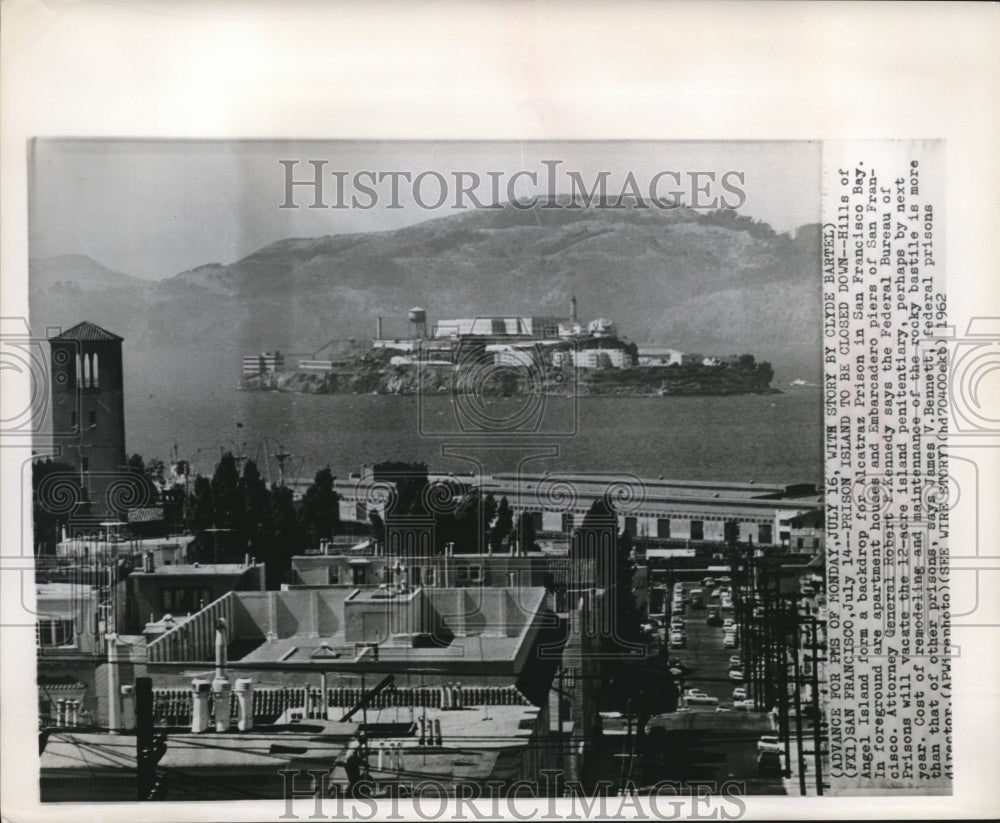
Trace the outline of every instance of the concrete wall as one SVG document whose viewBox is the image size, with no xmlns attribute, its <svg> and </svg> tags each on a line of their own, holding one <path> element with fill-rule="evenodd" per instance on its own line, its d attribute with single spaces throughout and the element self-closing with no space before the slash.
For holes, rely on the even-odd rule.
<svg viewBox="0 0 1000 823">
<path fill-rule="evenodd" d="M 280 592 L 239 592 L 234 598 L 232 635 L 234 639 L 257 639 L 271 635 L 278 639 L 302 633 L 317 636 L 329 636 L 337 633 L 343 629 L 343 603 L 352 591 L 348 589 L 334 588 L 321 590 L 296 590 Z"/>
<path fill-rule="evenodd" d="M 197 606 L 192 610 L 164 609 L 162 597 L 165 589 L 207 590 L 208 596 L 204 598 L 204 607 L 232 590 L 254 590 L 260 588 L 260 576 L 263 570 L 262 566 L 248 568 L 245 572 L 231 575 L 207 574 L 133 574 L 127 579 L 128 591 L 128 607 L 126 621 L 129 633 L 140 633 L 147 622 L 159 620 L 167 613 L 177 615 L 198 612 Z"/>
</svg>

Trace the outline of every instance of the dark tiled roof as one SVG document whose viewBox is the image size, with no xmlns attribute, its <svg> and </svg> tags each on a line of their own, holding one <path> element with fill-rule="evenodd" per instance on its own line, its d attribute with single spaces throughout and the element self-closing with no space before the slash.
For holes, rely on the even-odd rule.
<svg viewBox="0 0 1000 823">
<path fill-rule="evenodd" d="M 85 689 L 86 685 L 82 683 L 70 675 L 54 675 L 39 674 L 37 680 L 37 686 L 52 690 L 74 690 Z"/>
<path fill-rule="evenodd" d="M 152 507 L 148 508 L 130 509 L 127 514 L 129 523 L 139 523 L 154 522 L 162 520 L 164 516 L 164 511 L 162 507 Z"/>
<path fill-rule="evenodd" d="M 49 339 L 53 341 L 106 341 L 111 342 L 124 340 L 123 338 L 112 333 L 89 321 L 84 321 L 54 337 Z"/>
</svg>

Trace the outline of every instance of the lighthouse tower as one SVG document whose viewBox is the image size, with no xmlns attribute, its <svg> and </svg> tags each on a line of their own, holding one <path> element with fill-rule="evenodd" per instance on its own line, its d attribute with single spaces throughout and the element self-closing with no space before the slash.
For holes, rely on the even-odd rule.
<svg viewBox="0 0 1000 823">
<path fill-rule="evenodd" d="M 112 482 L 126 473 L 126 459 L 123 389 L 122 338 L 86 320 L 50 339 L 51 367 L 52 424 L 55 444 L 62 447 L 59 462 L 67 463 L 79 474 L 80 482 L 93 514 L 109 512 L 107 491 Z"/>
</svg>

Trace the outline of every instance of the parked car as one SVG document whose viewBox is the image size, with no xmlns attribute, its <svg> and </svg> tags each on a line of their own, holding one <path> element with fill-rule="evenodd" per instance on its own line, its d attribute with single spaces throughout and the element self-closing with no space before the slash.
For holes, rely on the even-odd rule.
<svg viewBox="0 0 1000 823">
<path fill-rule="evenodd" d="M 731 681 L 742 682 L 744 681 L 744 671 L 740 668 L 731 668 L 729 672 L 729 678 Z"/>
<path fill-rule="evenodd" d="M 718 577 L 718 582 L 724 584 L 729 584 L 732 582 L 731 578 L 727 575 L 719 578 Z"/>
<path fill-rule="evenodd" d="M 715 581 L 713 577 L 705 577 L 702 582 L 704 587 L 709 588 L 715 586 Z"/>
<path fill-rule="evenodd" d="M 673 648 L 682 648 L 686 647 L 686 634 L 681 631 L 672 631 L 670 635 L 670 643 Z"/>
<path fill-rule="evenodd" d="M 736 626 L 734 619 L 730 617 L 731 618 L 725 618 L 723 622 L 723 630 L 735 630 Z"/>
<path fill-rule="evenodd" d="M 724 648 L 735 648 L 738 646 L 736 634 L 734 633 L 726 633 L 723 644 Z"/>
<path fill-rule="evenodd" d="M 783 742 L 779 736 L 775 735 L 762 735 L 757 743 L 757 751 L 761 752 L 765 751 L 782 752 L 784 747 Z"/>
<path fill-rule="evenodd" d="M 700 689 L 687 689 L 684 694 L 684 700 L 689 705 L 718 705 L 719 699 L 708 695 Z"/>
<path fill-rule="evenodd" d="M 747 699 L 747 691 L 745 687 L 737 687 L 733 690 L 732 697 L 734 702 Z"/>
<path fill-rule="evenodd" d="M 729 659 L 729 663 L 731 668 L 741 668 L 742 664 L 741 657 L 738 655 L 732 655 Z"/>
<path fill-rule="evenodd" d="M 678 616 L 674 616 L 671 620 L 671 630 L 675 629 L 680 630 L 684 628 L 685 624 L 684 620 Z"/>
<path fill-rule="evenodd" d="M 769 776 L 779 776 L 783 774 L 784 770 L 782 757 L 780 752 L 776 751 L 762 751 L 758 753 L 757 761 L 759 774 Z"/>
<path fill-rule="evenodd" d="M 738 711 L 753 711 L 755 708 L 755 702 L 751 699 L 745 698 L 741 700 L 733 700 L 733 708 Z"/>
</svg>

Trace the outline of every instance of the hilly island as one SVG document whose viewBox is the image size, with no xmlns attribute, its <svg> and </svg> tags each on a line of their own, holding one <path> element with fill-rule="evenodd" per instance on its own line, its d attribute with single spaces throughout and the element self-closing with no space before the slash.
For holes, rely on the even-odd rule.
<svg viewBox="0 0 1000 823">
<path fill-rule="evenodd" d="M 316 394 L 388 394 L 399 395 L 463 393 L 491 396 L 519 396 L 534 392 L 549 395 L 574 394 L 578 396 L 639 396 L 756 394 L 777 392 L 769 385 L 774 372 L 767 362 L 755 363 L 752 355 L 743 355 L 743 362 L 724 362 L 713 365 L 696 364 L 615 368 L 557 368 L 541 360 L 505 364 L 502 360 L 477 358 L 463 369 L 462 364 L 420 363 L 393 364 L 383 351 L 375 351 L 323 369 L 267 370 L 255 375 L 244 375 L 239 388 L 250 391 L 277 391 Z"/>
<path fill-rule="evenodd" d="M 32 259 L 29 282 L 32 327 L 71 326 L 83 316 L 129 340 L 125 378 L 131 390 L 155 392 L 168 384 L 213 393 L 233 387 L 316 392 L 399 393 L 452 391 L 455 357 L 481 362 L 486 345 L 502 345 L 501 334 L 479 347 L 438 358 L 373 346 L 375 340 L 437 339 L 444 319 L 569 318 L 572 297 L 579 301 L 581 336 L 567 343 L 556 367 L 549 356 L 559 351 L 558 332 L 540 349 L 547 354 L 540 366 L 513 347 L 507 355 L 493 349 L 494 376 L 471 370 L 472 390 L 503 394 L 565 387 L 570 364 L 573 386 L 583 395 L 767 392 L 774 372 L 780 380 L 818 378 L 820 369 L 819 229 L 811 224 L 785 235 L 734 211 L 698 212 L 687 209 L 514 208 L 507 206 L 438 218 L 392 231 L 281 240 L 230 264 L 210 263 L 156 282 L 112 271 L 82 255 Z M 243 379 L 241 366 L 250 353 L 284 351 L 289 365 Z M 592 361 L 574 364 L 594 320 L 610 321 Z M 670 358 L 638 364 L 638 353 L 651 348 L 677 353 Z M 632 358 L 605 369 L 609 343 Z M 408 312 L 424 307 L 426 328 L 414 330 Z M 330 362 L 322 371 L 300 370 L 298 362 Z M 531 329 L 532 340 L 543 341 L 546 333 Z"/>
</svg>

